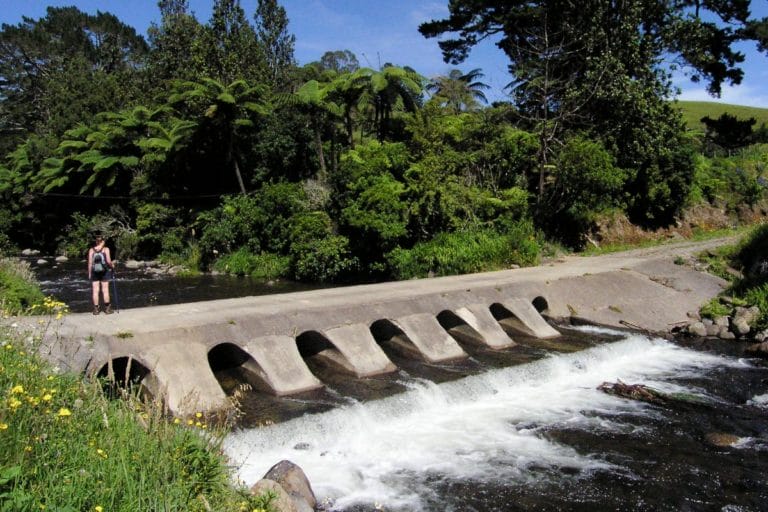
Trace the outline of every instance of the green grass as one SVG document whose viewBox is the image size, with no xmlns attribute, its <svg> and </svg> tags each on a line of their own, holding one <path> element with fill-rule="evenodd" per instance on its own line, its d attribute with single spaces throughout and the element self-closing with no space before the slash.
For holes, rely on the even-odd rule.
<svg viewBox="0 0 768 512">
<path fill-rule="evenodd" d="M 218 271 L 230 274 L 245 276 L 250 276 L 256 279 L 263 280 L 275 279 L 288 276 L 290 267 L 290 258 L 270 253 L 252 254 L 246 248 L 242 248 L 235 252 L 221 256 L 214 264 L 214 269 Z"/>
<path fill-rule="evenodd" d="M 159 407 L 143 403 L 131 395 L 115 400 L 107 399 L 99 382 L 84 382 L 80 375 L 56 373 L 36 356 L 22 336 L 3 326 L 0 330 L 0 510 L 29 511 L 136 511 L 140 510 L 231 511 L 268 511 L 270 498 L 266 496 L 250 496 L 245 488 L 233 488 L 231 471 L 221 451 L 224 430 L 208 425 L 202 414 L 175 420 L 167 417 Z"/>
<path fill-rule="evenodd" d="M 752 227 L 750 231 L 746 233 L 738 243 L 705 252 L 699 256 L 699 260 L 707 265 L 709 272 L 718 275 L 731 282 L 731 286 L 723 293 L 731 297 L 728 302 L 734 305 L 747 306 L 757 306 L 760 310 L 760 314 L 753 324 L 756 329 L 761 330 L 768 327 L 768 278 L 764 273 L 750 274 L 750 267 L 756 262 L 760 262 L 764 260 L 768 243 L 768 225 L 763 224 Z M 732 307 L 723 305 L 719 298 L 714 298 L 701 309 L 701 315 L 711 317 L 730 313 Z M 743 277 L 739 279 L 725 270 L 729 267 L 734 268 L 742 273 Z"/>
<path fill-rule="evenodd" d="M 653 239 L 648 239 L 635 243 L 624 243 L 620 242 L 616 243 L 606 244 L 596 247 L 591 245 L 577 254 L 587 256 L 593 256 L 637 249 L 677 243 L 681 241 L 680 239 L 661 237 Z M 686 241 L 702 241 L 725 237 L 742 235 L 750 231 L 755 226 L 740 226 L 735 228 L 711 230 L 694 230 L 693 235 Z"/>
<path fill-rule="evenodd" d="M 677 102 L 682 111 L 684 120 L 689 130 L 703 133 L 705 130 L 705 125 L 699 120 L 703 117 L 708 116 L 713 119 L 720 117 L 723 113 L 727 113 L 741 119 L 755 118 L 757 122 L 753 128 L 758 129 L 762 123 L 768 124 L 768 109 L 712 102 L 682 101 Z"/>
</svg>

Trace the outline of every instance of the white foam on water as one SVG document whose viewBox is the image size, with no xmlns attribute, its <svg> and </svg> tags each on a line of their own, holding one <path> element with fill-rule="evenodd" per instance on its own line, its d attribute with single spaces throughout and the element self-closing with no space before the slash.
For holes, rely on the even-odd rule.
<svg viewBox="0 0 768 512">
<path fill-rule="evenodd" d="M 747 401 L 747 404 L 763 408 L 768 408 L 768 394 L 763 394 L 761 395 L 757 395 Z"/>
<path fill-rule="evenodd" d="M 571 448 L 544 438 L 542 430 L 557 425 L 596 430 L 618 430 L 628 428 L 612 418 L 620 413 L 653 414 L 651 408 L 642 403 L 611 396 L 596 389 L 603 382 L 645 383 L 662 389 L 665 379 L 687 372 L 698 373 L 713 366 L 734 364 L 728 359 L 683 348 L 664 340 L 632 335 L 620 341 L 569 354 L 554 355 L 530 364 L 501 369 L 438 385 L 428 381 L 410 381 L 408 391 L 384 399 L 340 407 L 324 413 L 307 415 L 277 425 L 234 432 L 225 441 L 225 451 L 239 470 L 238 477 L 250 486 L 262 477 L 272 465 L 286 458 L 300 466 L 308 477 L 318 498 L 331 500 L 337 510 L 358 503 L 380 503 L 387 509 L 421 511 L 424 497 L 431 494 L 426 478 L 491 482 L 509 481 L 526 482 L 542 477 L 541 468 L 566 469 L 571 473 L 587 475 L 596 470 L 611 467 L 597 455 L 581 455 Z"/>
</svg>

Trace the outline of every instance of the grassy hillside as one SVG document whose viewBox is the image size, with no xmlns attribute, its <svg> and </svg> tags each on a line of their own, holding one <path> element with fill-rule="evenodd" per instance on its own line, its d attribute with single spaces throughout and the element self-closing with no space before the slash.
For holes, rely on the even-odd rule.
<svg viewBox="0 0 768 512">
<path fill-rule="evenodd" d="M 754 117 L 757 121 L 753 128 L 758 129 L 762 123 L 768 124 L 768 109 L 761 108 L 710 102 L 678 101 L 677 103 L 682 111 L 685 122 L 690 130 L 699 131 L 703 132 L 706 129 L 700 119 L 706 116 L 715 119 L 725 113 L 735 116 L 740 119 L 747 119 Z"/>
</svg>

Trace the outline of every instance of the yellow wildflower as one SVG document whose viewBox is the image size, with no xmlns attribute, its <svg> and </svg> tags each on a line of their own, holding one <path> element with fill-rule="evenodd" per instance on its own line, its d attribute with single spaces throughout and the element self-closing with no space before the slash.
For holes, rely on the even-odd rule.
<svg viewBox="0 0 768 512">
<path fill-rule="evenodd" d="M 46 393 L 41 399 L 46 402 L 48 402 L 52 400 L 52 396 L 50 393 Z"/>
<path fill-rule="evenodd" d="M 13 410 L 14 410 L 19 407 L 22 403 L 21 401 L 15 398 L 11 398 L 8 402 L 9 407 Z"/>
<path fill-rule="evenodd" d="M 23 386 L 19 385 L 15 385 L 11 390 L 11 394 L 22 394 L 24 393 L 24 389 Z"/>
<path fill-rule="evenodd" d="M 97 512 L 103 512 L 103 507 L 99 505 L 98 505 L 94 507 L 94 511 Z"/>
<path fill-rule="evenodd" d="M 195 415 L 195 417 L 199 419 L 200 418 L 204 415 L 200 412 L 197 412 Z"/>
<path fill-rule="evenodd" d="M 103 449 L 99 448 L 96 451 L 99 456 L 106 459 L 108 457 L 106 452 Z"/>
<path fill-rule="evenodd" d="M 58 417 L 66 417 L 71 416 L 72 412 L 69 409 L 65 408 L 60 408 L 57 414 Z"/>
<path fill-rule="evenodd" d="M 6 423 L 0 423 L 0 431 L 5 430 L 7 430 L 9 427 L 10 426 Z"/>
<path fill-rule="evenodd" d="M 177 425 L 180 424 L 181 420 L 179 418 L 175 418 L 173 422 L 173 423 Z"/>
</svg>

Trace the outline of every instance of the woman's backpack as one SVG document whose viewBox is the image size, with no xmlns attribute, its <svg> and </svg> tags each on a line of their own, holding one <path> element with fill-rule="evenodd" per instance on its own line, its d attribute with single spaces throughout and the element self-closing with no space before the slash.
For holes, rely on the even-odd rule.
<svg viewBox="0 0 768 512">
<path fill-rule="evenodd" d="M 105 272 L 106 268 L 104 256 L 101 251 L 94 251 L 92 262 L 92 272 L 97 274 Z"/>
</svg>

